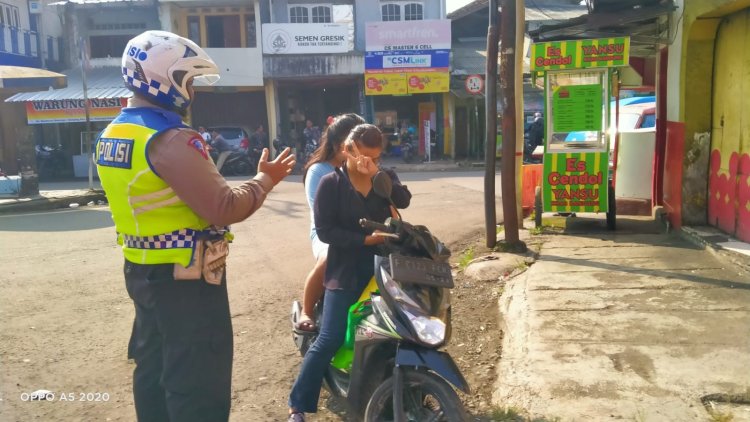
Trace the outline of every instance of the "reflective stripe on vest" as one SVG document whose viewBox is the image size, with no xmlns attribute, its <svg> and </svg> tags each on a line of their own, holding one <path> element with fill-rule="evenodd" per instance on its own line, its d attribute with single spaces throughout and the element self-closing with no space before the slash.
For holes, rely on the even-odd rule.
<svg viewBox="0 0 750 422">
<path fill-rule="evenodd" d="M 201 234 L 210 225 L 184 203 L 152 167 L 148 155 L 148 143 L 166 130 L 185 126 L 177 114 L 161 109 L 146 107 L 124 108 L 120 115 L 98 136 L 95 159 L 101 183 L 106 193 L 125 258 L 132 262 L 142 264 L 154 264 L 177 263 L 187 267 L 191 261 L 197 234 Z"/>
</svg>

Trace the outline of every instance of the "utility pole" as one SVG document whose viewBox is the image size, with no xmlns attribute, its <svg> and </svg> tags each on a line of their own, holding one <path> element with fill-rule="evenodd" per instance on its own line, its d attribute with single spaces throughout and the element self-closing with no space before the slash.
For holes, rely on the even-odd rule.
<svg viewBox="0 0 750 422">
<path fill-rule="evenodd" d="M 523 227 L 523 210 L 521 197 L 523 197 L 522 187 L 523 179 L 523 152 L 524 144 L 523 129 L 518 128 L 525 128 L 524 113 L 523 60 L 526 52 L 525 48 L 525 0 L 517 0 L 515 17 L 516 21 L 515 58 L 515 77 L 516 137 L 515 141 L 516 149 L 515 159 L 516 207 L 517 214 L 521 230 Z"/>
<path fill-rule="evenodd" d="M 88 137 L 91 135 L 92 129 L 90 117 L 90 108 L 87 87 L 87 74 L 86 74 L 89 63 L 88 62 L 88 55 L 86 39 L 82 37 L 80 38 L 81 56 L 82 88 L 83 88 L 84 106 L 86 122 L 86 133 L 84 137 L 85 147 L 83 152 L 88 158 L 88 174 L 89 190 L 93 190 L 93 157 L 91 149 L 91 141 Z"/>
<path fill-rule="evenodd" d="M 496 220 L 495 185 L 495 154 L 497 134 L 497 64 L 499 35 L 497 26 L 498 4 L 497 0 L 489 0 L 489 23 L 487 39 L 485 85 L 486 136 L 485 149 L 485 169 L 484 192 L 486 238 L 486 246 L 493 249 L 497 243 Z"/>
<path fill-rule="evenodd" d="M 503 142 L 502 149 L 503 154 L 501 180 L 505 240 L 509 246 L 522 250 L 526 248 L 519 239 L 519 220 L 517 212 L 516 183 L 516 80 L 515 72 L 522 72 L 522 69 L 516 69 L 516 0 L 501 0 L 502 9 L 500 34 L 502 47 L 501 51 L 500 78 L 502 89 L 503 118 L 502 123 Z"/>
</svg>

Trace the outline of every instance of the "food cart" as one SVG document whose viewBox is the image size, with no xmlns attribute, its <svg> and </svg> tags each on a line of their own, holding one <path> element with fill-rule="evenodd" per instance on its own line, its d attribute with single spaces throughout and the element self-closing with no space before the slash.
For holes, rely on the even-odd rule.
<svg viewBox="0 0 750 422">
<path fill-rule="evenodd" d="M 545 93 L 545 126 L 543 172 L 542 183 L 535 191 L 535 213 L 537 226 L 541 226 L 542 212 L 555 212 L 564 215 L 581 212 L 606 212 L 607 227 L 613 231 L 616 227 L 615 199 L 610 164 L 611 159 L 610 150 L 616 150 L 614 124 L 610 125 L 611 119 L 609 107 L 611 97 L 616 95 L 617 85 L 617 66 L 628 66 L 629 37 L 548 42 L 532 44 L 531 70 L 535 72 L 535 79 L 543 78 Z"/>
</svg>

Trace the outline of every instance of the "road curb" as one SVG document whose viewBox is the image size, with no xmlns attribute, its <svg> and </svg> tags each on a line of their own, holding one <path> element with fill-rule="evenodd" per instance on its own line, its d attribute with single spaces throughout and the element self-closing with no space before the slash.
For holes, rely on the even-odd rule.
<svg viewBox="0 0 750 422">
<path fill-rule="evenodd" d="M 680 227 L 680 236 L 684 239 L 700 247 L 706 249 L 719 259 L 727 259 L 732 263 L 738 266 L 744 270 L 750 272 L 750 258 L 740 253 L 727 249 L 708 239 L 697 230 L 691 227 Z"/>
<path fill-rule="evenodd" d="M 28 199 L 19 199 L 14 202 L 0 204 L 0 214 L 4 214 L 35 211 L 43 211 L 61 208 L 67 208 L 74 203 L 84 205 L 92 201 L 106 201 L 106 197 L 103 190 L 92 190 L 82 194 L 59 197 L 47 197 L 41 196 Z"/>
</svg>

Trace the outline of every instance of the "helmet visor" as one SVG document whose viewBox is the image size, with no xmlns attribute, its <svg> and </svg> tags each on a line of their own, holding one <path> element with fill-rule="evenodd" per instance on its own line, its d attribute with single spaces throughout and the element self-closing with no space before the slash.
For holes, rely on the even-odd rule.
<svg viewBox="0 0 750 422">
<path fill-rule="evenodd" d="M 216 74 L 203 74 L 205 75 L 200 75 L 193 78 L 203 84 L 209 85 L 213 85 L 220 79 L 220 75 Z"/>
</svg>

